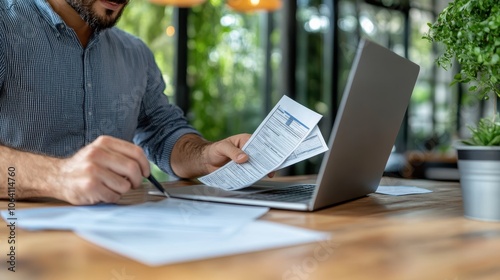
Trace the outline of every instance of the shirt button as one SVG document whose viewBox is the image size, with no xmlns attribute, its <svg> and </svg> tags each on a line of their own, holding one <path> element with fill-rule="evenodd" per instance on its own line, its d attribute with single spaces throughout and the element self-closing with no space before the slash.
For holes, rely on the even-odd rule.
<svg viewBox="0 0 500 280">
<path fill-rule="evenodd" d="M 91 116 L 92 116 L 92 112 L 88 112 L 88 115 Z"/>
<path fill-rule="evenodd" d="M 92 87 L 92 83 L 88 82 L 90 83 L 87 83 L 87 85 L 90 89 Z"/>
</svg>

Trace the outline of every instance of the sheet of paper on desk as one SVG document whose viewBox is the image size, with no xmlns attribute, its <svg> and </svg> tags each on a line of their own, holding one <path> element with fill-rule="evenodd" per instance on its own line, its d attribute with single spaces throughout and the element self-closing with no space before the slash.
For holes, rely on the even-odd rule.
<svg viewBox="0 0 500 280">
<path fill-rule="evenodd" d="M 421 194 L 433 192 L 430 190 L 413 186 L 379 186 L 376 191 L 376 193 L 397 196 L 416 194 Z"/>
<path fill-rule="evenodd" d="M 167 232 L 172 235 L 178 233 L 182 236 L 189 233 L 219 236 L 226 234 L 231 234 L 247 223 L 265 214 L 269 209 L 265 207 L 254 207 L 222 204 L 184 200 L 171 198 L 160 201 L 128 206 L 110 205 L 102 205 L 78 207 L 71 206 L 67 207 L 41 208 L 26 209 L 16 211 L 17 222 L 19 227 L 28 230 L 105 230 L 114 231 L 140 229 L 144 231 L 159 231 L 165 234 Z M 2 211 L 2 216 L 5 220 L 8 216 L 8 211 Z"/>
<path fill-rule="evenodd" d="M 254 183 L 273 171 L 279 168 L 311 133 L 321 118 L 321 116 L 315 112 L 285 96 L 282 98 L 256 130 L 242 149 L 250 156 L 248 162 L 241 164 L 237 164 L 232 161 L 208 175 L 198 178 L 203 183 L 210 186 L 221 188 L 227 190 L 237 190 L 248 186 Z M 306 152 L 302 152 L 302 156 L 309 154 Z M 323 143 L 326 148 L 324 140 L 316 143 Z M 306 148 L 301 151 L 312 151 Z M 316 129 L 316 134 L 320 131 Z"/>
<path fill-rule="evenodd" d="M 158 202 L 150 202 L 133 206 L 103 205 L 76 207 L 72 206 L 66 207 L 36 208 L 17 210 L 15 215 L 18 227 L 28 230 L 72 230 L 84 239 L 122 255 L 152 266 L 248 252 L 312 242 L 327 239 L 329 234 L 317 232 L 261 221 L 253 221 L 270 210 L 265 207 L 231 205 L 169 198 Z M 6 220 L 10 217 L 7 211 L 2 211 L 1 215 Z"/>
<path fill-rule="evenodd" d="M 207 240 L 202 235 L 179 239 L 171 236 L 160 235 L 155 232 L 142 231 L 138 228 L 135 232 L 111 231 L 78 231 L 78 235 L 87 240 L 114 252 L 151 266 L 155 266 L 237 254 L 314 242 L 319 242 L 329 238 L 329 234 L 292 227 L 264 221 L 255 221 L 246 225 L 236 234 L 226 237 L 222 237 L 217 240 L 213 239 Z"/>
</svg>

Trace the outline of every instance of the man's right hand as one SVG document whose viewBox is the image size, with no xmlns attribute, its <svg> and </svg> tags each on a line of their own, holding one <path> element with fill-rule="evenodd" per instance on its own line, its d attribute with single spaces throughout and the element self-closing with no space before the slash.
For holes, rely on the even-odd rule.
<svg viewBox="0 0 500 280">
<path fill-rule="evenodd" d="M 51 190 L 51 196 L 68 202 L 72 204 L 79 205 L 95 204 L 100 202 L 111 203 L 117 202 L 121 196 L 132 188 L 140 187 L 143 177 L 148 177 L 150 173 L 149 163 L 141 148 L 129 142 L 108 136 L 101 136 L 92 143 L 83 148 L 70 158 L 57 160 L 56 164 L 59 171 L 54 178 L 56 182 Z"/>
</svg>

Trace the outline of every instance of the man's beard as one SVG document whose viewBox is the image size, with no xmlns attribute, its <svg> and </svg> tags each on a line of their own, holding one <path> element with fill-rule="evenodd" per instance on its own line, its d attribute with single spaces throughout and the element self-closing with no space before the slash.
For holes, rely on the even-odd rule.
<svg viewBox="0 0 500 280">
<path fill-rule="evenodd" d="M 110 18 L 114 11 L 108 10 L 106 12 L 106 16 L 102 17 L 93 10 L 92 7 L 97 0 L 65 0 L 80 16 L 93 30 L 97 32 L 101 30 L 109 28 L 114 26 L 120 17 L 125 7 L 125 6 L 121 9 L 115 18 Z M 129 0 L 112 0 L 111 2 L 119 4 L 127 4 Z"/>
</svg>

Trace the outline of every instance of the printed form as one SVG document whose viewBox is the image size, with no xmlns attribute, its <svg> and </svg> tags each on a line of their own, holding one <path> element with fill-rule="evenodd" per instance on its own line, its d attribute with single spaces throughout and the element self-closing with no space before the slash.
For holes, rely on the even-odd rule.
<svg viewBox="0 0 500 280">
<path fill-rule="evenodd" d="M 242 164 L 238 164 L 232 161 L 215 171 L 205 176 L 198 178 L 200 182 L 212 187 L 221 188 L 227 190 L 237 190 L 251 185 L 273 171 L 326 151 L 327 147 L 317 125 L 322 116 L 284 95 L 275 107 L 271 111 L 242 149 L 249 155 L 249 161 Z"/>
</svg>

